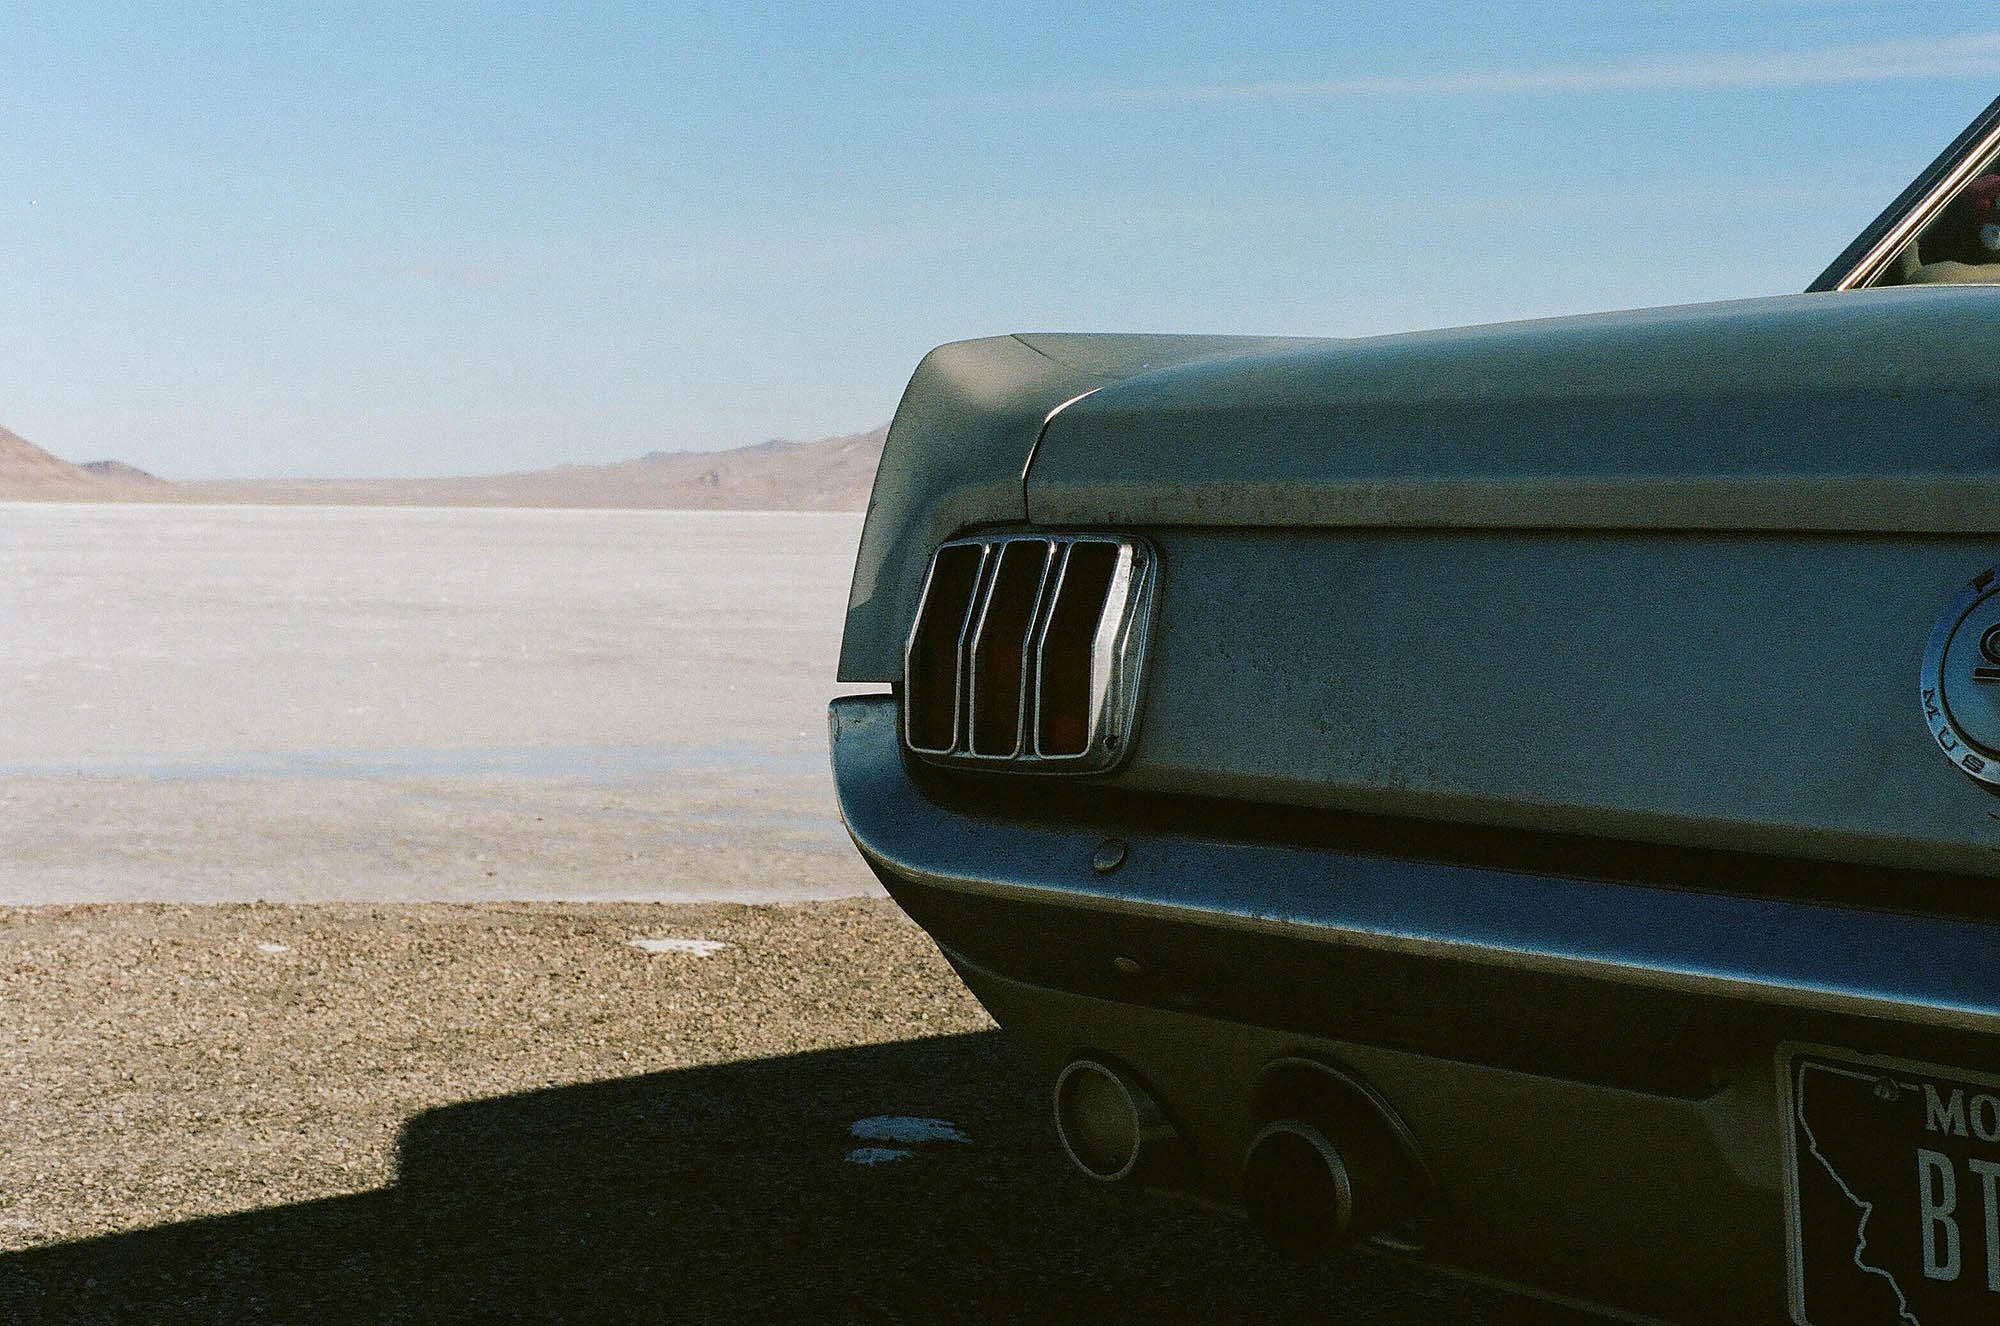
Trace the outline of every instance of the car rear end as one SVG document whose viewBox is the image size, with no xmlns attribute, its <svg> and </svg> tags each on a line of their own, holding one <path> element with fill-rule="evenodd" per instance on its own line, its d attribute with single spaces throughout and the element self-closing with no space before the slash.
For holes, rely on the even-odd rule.
<svg viewBox="0 0 2000 1326">
<path fill-rule="evenodd" d="M 1346 343 L 1026 336 L 942 348 L 921 367 L 892 429 L 858 564 L 841 679 L 885 688 L 834 702 L 833 759 L 844 815 L 869 864 L 1047 1075 L 1059 1143 L 1097 1180 L 1171 1189 L 1244 1210 L 1282 1254 L 1314 1258 L 1361 1240 L 1459 1272 L 1646 1320 L 1987 1321 L 2000 1303 L 2000 908 L 2000 803 L 1974 763 L 2000 726 L 1975 673 L 2000 484 L 1992 337 L 2000 291 L 1811 296 Z"/>
</svg>

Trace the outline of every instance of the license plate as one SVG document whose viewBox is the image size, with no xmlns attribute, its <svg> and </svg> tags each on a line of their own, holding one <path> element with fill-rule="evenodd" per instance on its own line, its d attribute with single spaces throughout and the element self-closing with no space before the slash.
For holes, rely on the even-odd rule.
<svg viewBox="0 0 2000 1326">
<path fill-rule="evenodd" d="M 1792 1319 L 1800 1326 L 1991 1326 L 2000 1319 L 2000 1078 L 1953 1068 L 1788 1044 L 1778 1054 L 1787 1111 L 1787 1196 Z"/>
</svg>

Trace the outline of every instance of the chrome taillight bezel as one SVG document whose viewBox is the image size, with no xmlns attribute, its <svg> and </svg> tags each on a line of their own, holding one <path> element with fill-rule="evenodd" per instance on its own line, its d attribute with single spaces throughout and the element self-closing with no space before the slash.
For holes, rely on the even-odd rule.
<svg viewBox="0 0 2000 1326">
<path fill-rule="evenodd" d="M 1153 623 L 1159 576 L 1158 552 L 1143 538 L 1089 533 L 1005 533 L 950 540 L 934 548 L 905 647 L 901 724 L 905 749 L 926 762 L 966 767 L 1009 768 L 1051 773 L 1098 773 L 1112 769 L 1130 754 L 1136 734 L 1149 638 Z M 1098 610 L 1088 653 L 1089 666 L 1083 702 L 1085 733 L 1081 749 L 1057 751 L 1042 729 L 1042 703 L 1049 693 L 1049 631 L 1073 566 L 1085 566 L 1074 554 L 1079 547 L 1111 549 L 1113 560 L 1102 606 Z M 980 557 L 973 590 L 959 623 L 951 684 L 955 703 L 948 747 L 916 743 L 911 706 L 925 684 L 936 685 L 940 678 L 913 678 L 911 669 L 919 635 L 929 623 L 940 560 L 951 548 L 978 548 Z M 1031 553 L 1017 545 L 1039 545 L 1045 554 L 1022 636 L 1014 744 L 1009 752 L 975 750 L 982 661 L 1007 644 L 986 634 L 994 611 L 999 567 L 1033 566 Z"/>
</svg>

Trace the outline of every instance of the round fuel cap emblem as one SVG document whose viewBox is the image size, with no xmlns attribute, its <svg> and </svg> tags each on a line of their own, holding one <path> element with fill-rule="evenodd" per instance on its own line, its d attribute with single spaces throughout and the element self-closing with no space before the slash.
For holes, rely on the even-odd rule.
<svg viewBox="0 0 2000 1326">
<path fill-rule="evenodd" d="M 1925 653 L 1919 691 L 1926 721 L 1937 746 L 1965 772 L 1986 783 L 2000 785 L 2000 571 L 1987 570 L 1966 584 L 1934 625 Z"/>
</svg>

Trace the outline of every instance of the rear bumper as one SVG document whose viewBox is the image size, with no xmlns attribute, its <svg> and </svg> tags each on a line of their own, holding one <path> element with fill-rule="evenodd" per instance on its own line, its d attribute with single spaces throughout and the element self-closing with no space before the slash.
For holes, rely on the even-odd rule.
<svg viewBox="0 0 2000 1326">
<path fill-rule="evenodd" d="M 1419 862 L 1180 830 L 1166 816 L 1077 814 L 1037 821 L 920 784 L 903 765 L 888 697 L 837 700 L 831 714 L 834 769 L 844 815 L 861 851 L 900 903 L 933 934 L 979 998 L 1050 1072 L 1083 1052 L 1116 1058 L 1148 1082 L 1196 1160 L 1190 1187 L 1209 1199 L 1235 1205 L 1242 1151 L 1261 1124 L 1252 1085 L 1262 1067 L 1288 1055 L 1328 1061 L 1373 1086 L 1414 1133 L 1438 1200 L 1433 1240 L 1419 1255 L 1448 1268 L 1639 1316 L 1695 1321 L 1772 1321 L 1786 1318 L 1782 1111 L 1774 1056 L 1781 1041 L 1803 1041 L 1973 1066 L 2000 1059 L 2000 927 L 1959 919 Z M 1122 864 L 1098 874 L 1091 858 L 1108 837 L 1125 844 Z"/>
</svg>

